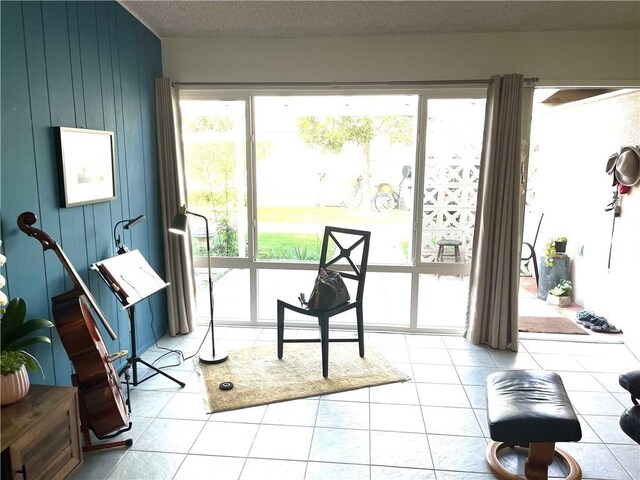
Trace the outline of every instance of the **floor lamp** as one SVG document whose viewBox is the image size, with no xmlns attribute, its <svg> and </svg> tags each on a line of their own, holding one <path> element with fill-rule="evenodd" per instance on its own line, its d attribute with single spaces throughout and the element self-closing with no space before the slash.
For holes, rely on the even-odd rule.
<svg viewBox="0 0 640 480">
<path fill-rule="evenodd" d="M 199 354 L 199 362 L 207 364 L 214 364 L 221 363 L 227 360 L 228 354 L 222 350 L 216 353 L 214 336 L 213 297 L 213 285 L 211 263 L 211 254 L 208 219 L 202 215 L 188 210 L 184 204 L 176 215 L 169 230 L 173 234 L 186 235 L 187 225 L 188 220 L 187 215 L 190 214 L 204 219 L 205 223 L 208 266 L 209 299 L 210 309 L 210 325 L 212 350 L 211 354 Z"/>
</svg>

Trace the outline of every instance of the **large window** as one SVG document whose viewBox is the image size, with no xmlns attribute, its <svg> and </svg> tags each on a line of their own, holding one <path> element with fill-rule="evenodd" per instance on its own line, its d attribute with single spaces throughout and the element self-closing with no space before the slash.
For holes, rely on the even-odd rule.
<svg viewBox="0 0 640 480">
<path fill-rule="evenodd" d="M 463 326 L 468 286 L 466 278 L 470 261 L 484 114 L 484 91 L 470 96 L 459 91 L 443 97 L 443 90 L 430 97 L 429 92 L 317 93 L 281 92 L 275 94 L 181 91 L 180 108 L 189 208 L 210 218 L 217 320 L 236 323 L 274 323 L 277 297 L 291 301 L 302 291 L 308 294 L 313 282 L 325 224 L 372 231 L 365 304 L 365 323 L 373 328 L 458 330 Z M 206 278 L 206 240 L 203 226 L 197 226 L 194 219 L 191 233 L 198 276 Z M 452 247 L 446 247 L 444 256 L 438 257 L 439 239 L 458 241 L 459 256 L 452 255 Z M 207 298 L 206 279 L 198 283 L 198 304 Z M 301 316 L 293 320 L 302 323 L 310 318 Z"/>
<path fill-rule="evenodd" d="M 385 263 L 406 264 L 410 259 L 413 212 L 411 171 L 415 168 L 418 96 L 358 96 L 325 96 L 259 97 L 255 99 L 255 131 L 256 147 L 262 146 L 256 156 L 258 255 L 260 259 L 270 260 L 317 261 L 324 226 L 330 224 L 372 231 L 371 263 Z M 410 172 L 404 179 L 402 171 Z"/>
</svg>

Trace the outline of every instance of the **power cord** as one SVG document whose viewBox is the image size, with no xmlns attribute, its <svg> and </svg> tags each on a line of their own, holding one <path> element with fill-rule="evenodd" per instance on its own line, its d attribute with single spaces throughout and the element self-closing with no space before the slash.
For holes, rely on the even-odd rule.
<svg viewBox="0 0 640 480">
<path fill-rule="evenodd" d="M 157 368 L 161 369 L 178 366 L 190 359 L 194 357 L 199 353 L 210 330 L 211 324 L 209 323 L 207 330 L 196 352 L 186 357 L 185 356 L 183 351 L 178 349 L 172 349 L 165 347 L 159 346 L 158 343 L 154 328 L 154 315 L 150 303 L 150 298 L 147 296 L 147 304 L 151 317 L 151 328 L 155 347 L 166 352 L 161 355 L 152 362 L 151 362 L 155 367 L 157 362 L 168 355 L 175 354 L 179 355 L 179 362 L 175 364 L 165 365 Z"/>
</svg>

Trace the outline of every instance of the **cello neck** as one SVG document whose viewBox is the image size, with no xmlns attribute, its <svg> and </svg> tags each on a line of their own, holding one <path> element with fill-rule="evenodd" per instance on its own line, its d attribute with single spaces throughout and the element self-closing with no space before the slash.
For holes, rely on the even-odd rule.
<svg viewBox="0 0 640 480">
<path fill-rule="evenodd" d="M 83 281 L 81 277 L 75 269 L 60 246 L 45 232 L 32 226 L 37 220 L 36 214 L 29 212 L 24 212 L 18 216 L 17 224 L 19 228 L 29 236 L 36 238 L 42 245 L 44 251 L 51 249 L 55 252 L 71 279 L 74 285 L 74 290 L 82 292 L 87 298 L 92 308 L 112 340 L 117 339 L 117 336 L 113 330 L 102 312 L 98 306 L 93 296 Z"/>
</svg>

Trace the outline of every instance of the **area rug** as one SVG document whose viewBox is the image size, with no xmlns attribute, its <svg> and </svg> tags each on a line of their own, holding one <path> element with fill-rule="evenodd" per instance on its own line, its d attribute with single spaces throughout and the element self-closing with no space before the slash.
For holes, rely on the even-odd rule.
<svg viewBox="0 0 640 480">
<path fill-rule="evenodd" d="M 586 329 L 568 318 L 564 317 L 519 316 L 518 323 L 519 331 L 523 332 L 546 333 L 573 334 L 588 335 Z"/>
<path fill-rule="evenodd" d="M 409 377 L 394 367 L 379 353 L 367 346 L 365 350 L 365 359 L 359 356 L 357 343 L 331 343 L 329 349 L 329 378 L 322 377 L 320 343 L 300 344 L 284 344 L 283 360 L 278 360 L 276 352 L 276 345 L 230 350 L 228 359 L 225 363 L 209 365 L 197 364 L 205 391 L 206 401 L 209 413 L 221 412 L 248 407 L 339 392 L 371 386 L 407 381 Z M 232 382 L 234 386 L 231 390 L 220 390 L 220 384 L 224 382 Z"/>
</svg>

